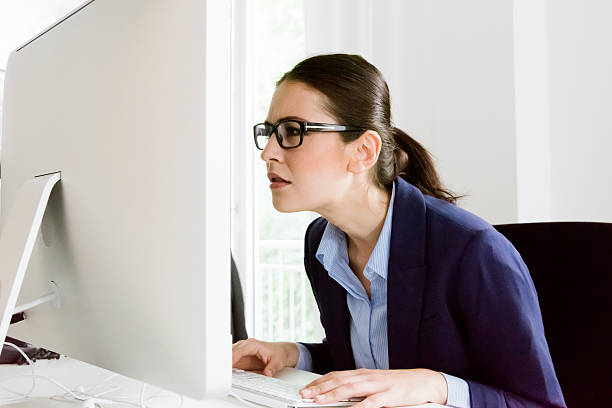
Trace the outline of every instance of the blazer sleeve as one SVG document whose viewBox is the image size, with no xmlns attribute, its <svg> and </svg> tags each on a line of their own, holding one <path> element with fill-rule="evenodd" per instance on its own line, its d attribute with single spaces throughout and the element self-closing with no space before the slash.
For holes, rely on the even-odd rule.
<svg viewBox="0 0 612 408">
<path fill-rule="evenodd" d="M 312 372 L 322 375 L 334 370 L 333 369 L 331 364 L 332 360 L 326 338 L 325 340 L 324 338 L 321 343 L 299 343 L 306 347 L 310 353 L 312 362 Z"/>
<path fill-rule="evenodd" d="M 460 264 L 459 291 L 461 314 L 465 330 L 466 341 L 474 375 L 466 380 L 469 384 L 471 405 L 477 407 L 565 407 L 564 399 L 556 376 L 545 335 L 536 291 L 528 270 L 517 251 L 505 237 L 492 228 L 477 232 L 467 245 Z"/>
</svg>

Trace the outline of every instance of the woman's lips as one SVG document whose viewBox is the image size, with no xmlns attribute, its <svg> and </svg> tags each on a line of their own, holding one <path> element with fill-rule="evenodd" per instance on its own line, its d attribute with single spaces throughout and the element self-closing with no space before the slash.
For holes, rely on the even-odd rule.
<svg viewBox="0 0 612 408">
<path fill-rule="evenodd" d="M 284 187 L 292 183 L 284 179 L 277 174 L 273 172 L 268 172 L 268 177 L 271 183 L 270 184 L 270 188 L 272 189 L 276 189 Z"/>
<path fill-rule="evenodd" d="M 290 185 L 291 183 L 286 181 L 282 181 L 278 180 L 278 181 L 275 180 L 270 183 L 270 188 L 273 189 L 277 189 Z"/>
</svg>

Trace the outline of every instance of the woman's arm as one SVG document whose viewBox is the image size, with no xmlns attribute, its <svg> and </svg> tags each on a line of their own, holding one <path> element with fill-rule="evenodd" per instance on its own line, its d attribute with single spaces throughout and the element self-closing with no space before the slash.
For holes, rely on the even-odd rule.
<svg viewBox="0 0 612 408">
<path fill-rule="evenodd" d="M 536 290 L 527 268 L 515 248 L 499 233 L 493 229 L 479 231 L 466 247 L 460 266 L 459 284 L 460 310 L 474 374 L 468 381 L 472 406 L 519 407 L 531 406 L 566 407 L 555 372 L 545 336 Z"/>
<path fill-rule="evenodd" d="M 280 370 L 286 367 L 294 367 L 297 363 L 299 354 L 298 349 L 295 343 L 285 342 L 266 342 L 251 338 L 239 341 L 232 345 L 232 368 L 236 368 L 246 370 L 261 371 L 265 375 L 272 376 Z"/>
<path fill-rule="evenodd" d="M 325 374 L 333 370 L 333 367 L 331 366 L 332 360 L 326 339 L 323 339 L 321 343 L 298 343 L 305 348 L 308 354 L 307 358 L 309 363 L 310 363 L 308 367 L 296 367 L 304 370 L 311 371 L 318 374 Z M 300 354 L 300 360 L 303 360 L 304 355 Z M 300 347 L 300 351 L 302 351 Z"/>
</svg>

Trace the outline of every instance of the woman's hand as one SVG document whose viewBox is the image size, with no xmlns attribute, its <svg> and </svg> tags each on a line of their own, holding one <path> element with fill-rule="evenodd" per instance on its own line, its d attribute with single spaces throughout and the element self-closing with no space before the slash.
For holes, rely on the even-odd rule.
<svg viewBox="0 0 612 408">
<path fill-rule="evenodd" d="M 367 397 L 362 401 L 352 408 L 369 408 L 390 407 L 423 404 L 431 402 L 443 405 L 447 403 L 447 386 L 445 378 L 441 373 L 427 369 L 385 370 L 357 369 L 359 370 L 331 372 L 311 382 L 300 391 L 303 398 L 314 398 L 315 402 L 327 404 L 354 397 Z"/>
<path fill-rule="evenodd" d="M 287 367 L 295 367 L 299 357 L 299 351 L 295 343 L 281 342 L 266 342 L 253 339 L 249 339 L 236 342 L 232 346 L 232 367 L 245 370 L 256 371 L 262 371 L 265 376 L 272 376 L 281 369 Z"/>
</svg>

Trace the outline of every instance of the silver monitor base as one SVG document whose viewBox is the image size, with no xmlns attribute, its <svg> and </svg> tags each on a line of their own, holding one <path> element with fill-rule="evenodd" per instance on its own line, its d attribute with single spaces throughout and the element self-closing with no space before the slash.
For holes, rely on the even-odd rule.
<svg viewBox="0 0 612 408">
<path fill-rule="evenodd" d="M 13 278 L 8 281 L 0 281 L 0 309 L 2 313 L 2 319 L 0 325 L 0 340 L 4 342 L 14 313 L 21 312 L 46 302 L 59 301 L 59 296 L 56 285 L 47 295 L 19 307 L 16 304 L 37 236 L 40 230 L 42 220 L 49 198 L 54 186 L 61 178 L 61 173 L 58 172 L 34 177 L 22 186 L 6 216 L 4 227 L 0 236 L 0 271 L 14 271 Z"/>
</svg>

